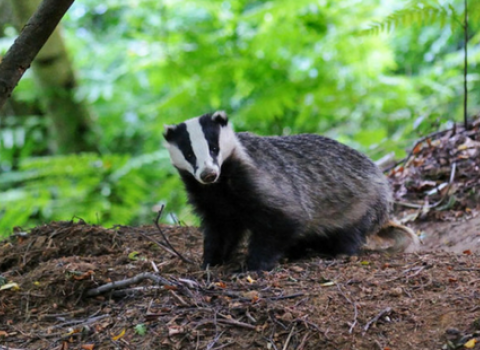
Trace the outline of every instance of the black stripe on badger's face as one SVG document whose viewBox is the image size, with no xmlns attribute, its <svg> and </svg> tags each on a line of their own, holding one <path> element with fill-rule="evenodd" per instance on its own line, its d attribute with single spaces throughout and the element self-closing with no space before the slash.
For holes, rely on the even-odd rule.
<svg viewBox="0 0 480 350">
<path fill-rule="evenodd" d="M 194 174 L 197 169 L 197 159 L 195 155 L 187 128 L 185 123 L 180 123 L 177 127 L 175 131 L 175 143 L 178 148 L 182 154 L 184 158 L 191 166 Z"/>
<path fill-rule="evenodd" d="M 233 147 L 230 145 L 234 139 L 233 131 L 228 125 L 228 120 L 226 116 L 223 112 L 217 112 L 212 114 L 206 114 L 202 116 L 188 120 L 175 126 L 167 126 L 165 136 L 173 165 L 178 168 L 190 172 L 201 184 L 208 184 L 216 182 L 220 175 L 220 171 L 223 160 L 231 154 Z M 223 145 L 225 149 L 222 151 Z"/>
</svg>

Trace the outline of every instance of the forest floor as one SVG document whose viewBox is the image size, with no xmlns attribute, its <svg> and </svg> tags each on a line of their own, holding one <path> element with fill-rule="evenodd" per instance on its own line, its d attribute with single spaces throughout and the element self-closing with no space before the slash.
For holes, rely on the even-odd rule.
<svg viewBox="0 0 480 350">
<path fill-rule="evenodd" d="M 363 349 L 367 350 L 424 349 L 480 349 L 480 141 L 480 122 L 468 132 L 458 129 L 431 135 L 417 142 L 407 158 L 391 167 L 388 173 L 394 189 L 396 218 L 414 229 L 424 242 L 418 253 L 389 255 L 372 254 L 334 259 L 311 258 L 279 264 L 273 271 L 262 273 L 233 273 L 240 268 L 241 255 L 230 265 L 205 271 L 200 268 L 202 240 L 200 232 L 194 227 L 171 226 L 114 227 L 109 229 L 78 222 L 56 222 L 34 228 L 27 233 L 18 231 L 0 245 L 0 349 L 279 349 Z M 181 254 L 173 252 L 168 242 Z"/>
</svg>

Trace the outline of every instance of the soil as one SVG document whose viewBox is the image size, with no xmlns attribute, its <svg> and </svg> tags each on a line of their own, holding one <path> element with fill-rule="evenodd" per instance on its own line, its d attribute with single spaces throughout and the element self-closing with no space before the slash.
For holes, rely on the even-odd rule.
<svg viewBox="0 0 480 350">
<path fill-rule="evenodd" d="M 424 241 L 420 251 L 412 254 L 371 254 L 333 259 L 312 257 L 297 261 L 282 261 L 273 271 L 260 273 L 234 272 L 242 270 L 242 252 L 228 265 L 205 271 L 200 268 L 202 249 L 202 235 L 195 227 L 169 226 L 116 227 L 108 229 L 83 222 L 55 222 L 34 228 L 27 233 L 19 230 L 0 244 L 0 349 L 288 349 L 401 349 L 480 349 L 480 222 L 478 194 L 478 153 L 469 153 L 471 162 L 462 163 L 462 176 L 452 176 L 454 159 L 466 159 L 462 153 L 448 151 L 466 143 L 465 138 L 453 140 L 457 132 L 439 143 L 447 146 L 446 161 L 440 161 L 434 148 L 439 146 L 427 138 L 421 142 L 426 144 L 394 167 L 389 173 L 395 192 L 397 218 L 414 229 Z M 432 163 L 436 168 L 439 162 L 444 162 L 443 170 L 432 175 Z"/>
</svg>

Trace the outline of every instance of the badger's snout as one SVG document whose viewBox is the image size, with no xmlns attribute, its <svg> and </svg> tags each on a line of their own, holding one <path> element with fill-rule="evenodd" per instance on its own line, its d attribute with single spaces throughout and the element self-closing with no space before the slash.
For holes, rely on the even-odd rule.
<svg viewBox="0 0 480 350">
<path fill-rule="evenodd" d="M 214 169 L 206 169 L 202 171 L 200 175 L 200 180 L 205 184 L 210 184 L 215 182 L 218 178 L 218 172 Z"/>
</svg>

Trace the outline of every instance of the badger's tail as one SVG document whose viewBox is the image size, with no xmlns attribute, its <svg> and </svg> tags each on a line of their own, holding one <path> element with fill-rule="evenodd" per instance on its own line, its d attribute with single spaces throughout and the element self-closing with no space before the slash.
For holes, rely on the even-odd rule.
<svg viewBox="0 0 480 350">
<path fill-rule="evenodd" d="M 367 242 L 363 250 L 367 252 L 372 251 L 378 252 L 395 253 L 401 252 L 412 253 L 420 249 L 421 243 L 420 238 L 415 234 L 413 230 L 397 222 L 390 220 L 374 235 L 368 237 Z"/>
</svg>

